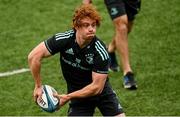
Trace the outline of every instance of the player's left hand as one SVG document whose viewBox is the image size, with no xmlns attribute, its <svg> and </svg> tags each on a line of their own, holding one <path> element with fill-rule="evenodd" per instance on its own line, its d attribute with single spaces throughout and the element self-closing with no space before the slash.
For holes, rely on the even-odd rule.
<svg viewBox="0 0 180 117">
<path fill-rule="evenodd" d="M 58 98 L 59 102 L 59 106 L 61 107 L 67 103 L 70 99 L 70 97 L 66 94 L 57 95 L 59 94 L 53 94 L 54 97 Z"/>
</svg>

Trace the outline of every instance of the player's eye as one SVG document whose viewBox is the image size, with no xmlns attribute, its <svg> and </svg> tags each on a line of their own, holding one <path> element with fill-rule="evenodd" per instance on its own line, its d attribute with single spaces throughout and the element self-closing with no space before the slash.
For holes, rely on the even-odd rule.
<svg viewBox="0 0 180 117">
<path fill-rule="evenodd" d="M 96 27 L 96 23 L 91 24 L 92 27 L 95 28 Z"/>
<path fill-rule="evenodd" d="M 90 23 L 84 23 L 83 22 L 82 27 L 87 28 L 90 26 L 93 28 L 97 27 L 96 26 L 96 23 L 88 24 Z"/>
<path fill-rule="evenodd" d="M 90 24 L 86 23 L 83 23 L 82 26 L 86 28 L 89 27 Z"/>
</svg>

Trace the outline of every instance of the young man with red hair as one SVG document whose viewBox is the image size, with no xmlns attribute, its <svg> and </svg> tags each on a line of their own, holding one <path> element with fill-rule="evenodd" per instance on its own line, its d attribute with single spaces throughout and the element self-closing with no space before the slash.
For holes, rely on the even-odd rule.
<svg viewBox="0 0 180 117">
<path fill-rule="evenodd" d="M 103 116 L 117 116 L 124 117 L 125 115 L 119 102 L 117 97 L 110 84 L 108 80 L 108 65 L 109 57 L 105 45 L 96 35 L 96 29 L 100 24 L 101 19 L 99 14 L 96 10 L 92 5 L 83 5 L 76 9 L 73 19 L 73 28 L 65 32 L 56 34 L 50 38 L 41 43 L 31 51 L 28 57 L 29 64 L 31 71 L 33 77 L 35 82 L 34 95 L 34 99 L 35 101 L 42 96 L 42 88 L 40 71 L 41 65 L 41 60 L 46 57 L 49 57 L 57 53 L 60 53 L 60 61 L 63 75 L 66 81 L 68 90 L 67 94 L 54 94 L 54 96 L 58 98 L 60 102 L 59 105 L 61 107 L 70 101 L 69 105 L 68 116 L 93 116 L 96 107 L 99 109 Z"/>
</svg>

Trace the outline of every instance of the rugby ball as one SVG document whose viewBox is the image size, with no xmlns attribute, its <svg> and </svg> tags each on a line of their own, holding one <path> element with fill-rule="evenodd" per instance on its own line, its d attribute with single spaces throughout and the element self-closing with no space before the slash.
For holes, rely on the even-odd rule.
<svg viewBox="0 0 180 117">
<path fill-rule="evenodd" d="M 37 103 L 44 111 L 52 113 L 53 112 L 57 110 L 55 109 L 57 109 L 59 104 L 59 100 L 53 96 L 53 93 L 57 93 L 57 91 L 52 87 L 48 85 L 43 85 L 43 91 L 42 98 L 37 98 Z"/>
</svg>

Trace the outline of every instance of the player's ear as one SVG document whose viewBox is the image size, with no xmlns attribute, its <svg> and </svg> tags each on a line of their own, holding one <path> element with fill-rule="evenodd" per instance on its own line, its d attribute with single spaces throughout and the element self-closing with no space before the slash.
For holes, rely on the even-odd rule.
<svg viewBox="0 0 180 117">
<path fill-rule="evenodd" d="M 76 26 L 74 28 L 75 30 L 79 30 L 77 29 L 80 27 Z"/>
</svg>

